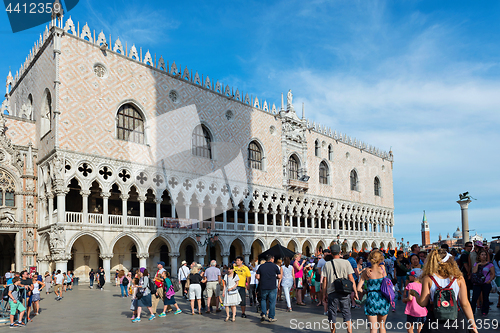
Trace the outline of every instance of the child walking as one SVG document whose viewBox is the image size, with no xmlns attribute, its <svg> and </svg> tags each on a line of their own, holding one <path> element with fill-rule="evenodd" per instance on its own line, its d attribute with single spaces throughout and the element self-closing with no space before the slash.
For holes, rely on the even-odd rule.
<svg viewBox="0 0 500 333">
<path fill-rule="evenodd" d="M 135 320 L 137 316 L 137 312 L 138 304 L 137 294 L 139 287 L 139 278 L 135 278 L 132 280 L 131 291 L 132 298 L 131 302 L 131 306 L 130 308 L 133 312 L 131 319 L 133 321 Z"/>
<path fill-rule="evenodd" d="M 420 273 L 417 269 L 412 269 L 409 273 L 409 282 L 405 288 L 407 297 L 403 298 L 403 302 L 407 304 L 406 305 L 405 313 L 407 316 L 406 328 L 409 333 L 420 333 L 425 322 L 427 314 L 427 309 L 418 305 L 415 298 L 411 295 L 409 291 L 413 290 L 420 294 L 422 290 L 422 285 L 420 281 Z"/>
<path fill-rule="evenodd" d="M 175 306 L 176 310 L 174 313 L 176 315 L 181 313 L 182 312 L 180 308 L 178 306 L 175 300 L 175 295 L 174 297 L 175 292 L 172 283 L 170 279 L 170 273 L 164 270 L 162 273 L 162 276 L 165 282 L 164 284 L 165 292 L 164 305 L 163 312 L 158 316 L 160 317 L 164 317 L 166 316 L 167 308 L 170 304 L 170 306 Z"/>
</svg>

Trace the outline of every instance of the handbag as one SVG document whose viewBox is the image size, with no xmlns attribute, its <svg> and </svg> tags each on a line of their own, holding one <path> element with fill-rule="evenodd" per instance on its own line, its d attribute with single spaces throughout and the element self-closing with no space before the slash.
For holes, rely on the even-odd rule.
<svg viewBox="0 0 500 333">
<path fill-rule="evenodd" d="M 234 295 L 238 293 L 238 291 L 236 287 L 235 289 L 231 290 L 228 289 L 227 291 L 227 295 Z M 233 276 L 233 282 L 234 280 L 234 274 Z M 228 276 L 225 277 L 228 278 Z M 226 280 L 228 280 L 227 278 Z"/>
<path fill-rule="evenodd" d="M 353 284 L 350 280 L 343 278 L 337 278 L 337 279 L 333 281 L 334 288 L 335 292 L 346 295 L 351 293 L 355 290 L 353 288 Z M 333 261 L 329 261 L 332 265 L 334 272 L 335 276 L 338 277 L 337 273 L 336 272 L 335 266 Z"/>
<path fill-rule="evenodd" d="M 189 289 L 190 285 L 190 275 L 191 275 L 190 273 L 186 279 L 185 288 L 185 289 Z"/>
<path fill-rule="evenodd" d="M 303 280 L 302 278 L 298 278 L 297 289 L 302 289 L 303 287 Z"/>
<path fill-rule="evenodd" d="M 481 285 L 485 283 L 485 277 L 482 272 L 483 268 L 481 265 L 478 265 L 478 269 L 477 272 L 472 274 L 471 279 L 472 283 L 476 285 Z"/>
</svg>

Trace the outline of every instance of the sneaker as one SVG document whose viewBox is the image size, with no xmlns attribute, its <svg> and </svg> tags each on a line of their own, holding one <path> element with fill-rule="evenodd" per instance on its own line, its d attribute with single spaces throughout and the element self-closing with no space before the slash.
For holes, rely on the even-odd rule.
<svg viewBox="0 0 500 333">
<path fill-rule="evenodd" d="M 324 315 L 327 316 L 328 314 L 328 312 L 324 312 Z"/>
<path fill-rule="evenodd" d="M 243 318 L 247 318 L 246 314 L 244 313 L 242 313 L 241 316 Z"/>
<path fill-rule="evenodd" d="M 135 318 L 133 315 L 130 319 L 133 321 Z"/>
<path fill-rule="evenodd" d="M 174 314 L 175 315 L 182 313 L 182 311 L 183 310 L 179 309 L 175 311 Z"/>
<path fill-rule="evenodd" d="M 163 312 L 159 314 L 158 317 L 166 317 L 166 313 Z"/>
<path fill-rule="evenodd" d="M 17 328 L 18 327 L 17 323 L 12 323 L 11 325 L 10 323 L 10 328 Z"/>
<path fill-rule="evenodd" d="M 264 322 L 266 318 L 265 315 L 261 315 L 260 321 L 263 322 Z"/>
<path fill-rule="evenodd" d="M 271 322 L 275 322 L 278 320 L 275 318 L 269 318 L 268 321 Z"/>
<path fill-rule="evenodd" d="M 149 318 L 150 321 L 155 319 L 155 317 L 156 317 L 153 313 Z"/>
<path fill-rule="evenodd" d="M 26 324 L 20 321 L 17 322 L 18 326 L 26 326 Z"/>
<path fill-rule="evenodd" d="M 141 321 L 141 319 L 139 318 L 134 318 L 136 319 L 132 320 L 133 323 L 137 323 Z"/>
</svg>

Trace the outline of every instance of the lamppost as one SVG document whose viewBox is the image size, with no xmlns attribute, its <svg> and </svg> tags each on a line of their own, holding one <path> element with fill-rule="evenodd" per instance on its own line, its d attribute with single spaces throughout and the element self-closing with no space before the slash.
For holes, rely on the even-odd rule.
<svg viewBox="0 0 500 333">
<path fill-rule="evenodd" d="M 203 243 L 202 241 L 201 243 L 201 235 L 197 234 L 196 235 L 196 240 L 199 246 L 203 248 L 204 247 L 208 244 L 210 248 L 214 248 L 218 240 L 219 233 L 211 234 L 211 227 L 209 226 L 206 228 L 207 236 Z M 209 250 L 208 257 L 209 261 L 212 260 L 211 252 Z"/>
</svg>

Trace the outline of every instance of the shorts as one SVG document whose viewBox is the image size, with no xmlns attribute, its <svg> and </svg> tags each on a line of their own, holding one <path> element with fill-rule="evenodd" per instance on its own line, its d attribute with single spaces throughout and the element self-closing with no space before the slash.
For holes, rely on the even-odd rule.
<svg viewBox="0 0 500 333">
<path fill-rule="evenodd" d="M 37 294 L 33 294 L 31 297 L 31 302 L 41 301 L 40 300 L 40 295 L 39 293 Z"/>
<path fill-rule="evenodd" d="M 201 299 L 201 285 L 199 284 L 190 284 L 189 289 L 189 298 L 190 300 Z"/>
<path fill-rule="evenodd" d="M 246 287 L 242 287 L 238 286 L 237 289 L 241 299 L 240 306 L 246 306 Z"/>
<path fill-rule="evenodd" d="M 14 303 L 11 299 L 9 300 L 10 310 L 11 308 L 10 313 L 11 315 L 15 315 L 17 311 L 22 312 L 26 310 L 25 306 L 23 305 L 21 301 L 18 300 L 17 303 Z"/>
<path fill-rule="evenodd" d="M 172 295 L 170 299 L 169 299 L 166 297 L 165 297 L 163 302 L 165 306 L 170 305 L 175 305 L 176 303 L 175 298 L 176 297 Z"/>
<path fill-rule="evenodd" d="M 59 292 L 57 291 L 61 292 L 62 290 L 62 285 L 60 284 L 56 284 L 54 287 L 54 292 Z"/>
<path fill-rule="evenodd" d="M 315 289 L 316 293 L 319 293 L 321 290 L 321 283 L 318 281 L 313 281 L 313 282 Z"/>
<path fill-rule="evenodd" d="M 426 320 L 426 317 L 416 317 L 409 315 L 407 315 L 407 323 L 419 323 L 424 324 Z"/>
<path fill-rule="evenodd" d="M 207 293 L 207 297 L 219 297 L 220 287 L 218 282 L 216 281 L 210 281 L 212 282 L 207 282 L 206 289 Z"/>
<path fill-rule="evenodd" d="M 351 321 L 351 302 L 350 295 L 345 295 L 334 292 L 329 294 L 328 295 L 328 319 L 330 323 L 336 323 L 337 308 L 339 308 L 342 314 L 344 323 Z"/>
</svg>

